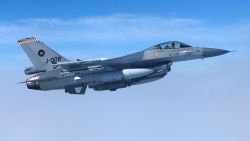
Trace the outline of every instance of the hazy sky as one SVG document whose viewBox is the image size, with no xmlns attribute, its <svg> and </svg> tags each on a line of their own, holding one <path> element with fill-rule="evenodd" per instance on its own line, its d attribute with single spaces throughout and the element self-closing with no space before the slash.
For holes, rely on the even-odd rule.
<svg viewBox="0 0 250 141">
<path fill-rule="evenodd" d="M 157 0 L 151 1 L 133 0 L 121 1 L 113 0 L 99 1 L 95 0 L 87 1 L 68 1 L 58 0 L 50 1 L 46 0 L 40 1 L 10 1 L 1 0 L 0 5 L 0 79 L 0 141 L 52 141 L 56 140 L 65 141 L 80 141 L 84 140 L 93 141 L 164 141 L 168 140 L 175 141 L 250 141 L 250 74 L 250 35 L 250 1 L 200 1 L 196 0 L 186 1 L 175 1 Z M 15 42 L 19 39 L 32 36 L 36 37 L 69 59 L 90 59 L 100 57 L 115 57 L 144 49 L 158 43 L 171 40 L 178 40 L 196 46 L 220 48 L 239 51 L 214 58 L 184 62 L 174 64 L 171 72 L 164 78 L 158 81 L 112 92 L 107 91 L 97 92 L 88 89 L 85 96 L 81 96 L 65 94 L 63 90 L 44 92 L 28 90 L 25 85 L 15 83 L 26 80 L 23 69 L 32 65 L 22 50 Z"/>
</svg>

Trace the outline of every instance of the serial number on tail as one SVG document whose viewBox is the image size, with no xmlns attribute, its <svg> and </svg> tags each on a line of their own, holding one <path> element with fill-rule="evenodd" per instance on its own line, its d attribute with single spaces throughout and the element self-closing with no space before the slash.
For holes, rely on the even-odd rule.
<svg viewBox="0 0 250 141">
<path fill-rule="evenodd" d="M 61 56 L 59 56 L 55 57 L 47 58 L 46 63 L 50 63 L 55 64 L 59 61 L 61 61 Z"/>
</svg>

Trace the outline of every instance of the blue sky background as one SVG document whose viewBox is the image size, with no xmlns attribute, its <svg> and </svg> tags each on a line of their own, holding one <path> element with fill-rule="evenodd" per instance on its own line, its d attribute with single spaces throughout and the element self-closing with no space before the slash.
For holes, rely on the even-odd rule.
<svg viewBox="0 0 250 141">
<path fill-rule="evenodd" d="M 123 1 L 112 0 L 100 1 L 95 0 L 87 1 L 50 1 L 46 0 L 40 1 L 10 1 L 1 0 L 0 5 L 0 79 L 0 140 L 7 141 L 51 141 L 57 140 L 66 141 L 70 140 L 107 141 L 127 140 L 162 141 L 170 140 L 175 141 L 249 141 L 250 121 L 250 92 L 249 88 L 250 80 L 250 55 L 250 18 L 249 1 L 213 1 L 200 1 L 196 0 L 182 1 L 168 1 L 164 0 L 144 1 L 140 0 L 136 1 L 131 0 Z M 63 90 L 44 92 L 27 90 L 25 85 L 15 84 L 28 78 L 23 73 L 24 67 L 31 66 L 30 62 L 22 50 L 16 43 L 19 38 L 34 36 L 65 56 L 70 59 L 89 59 L 101 57 L 114 57 L 141 50 L 161 42 L 172 40 L 178 40 L 196 46 L 212 47 L 239 51 L 214 58 L 177 63 L 174 64 L 171 72 L 164 79 L 151 83 L 119 90 L 115 92 L 96 92 L 88 90 L 86 96 L 79 96 L 64 94 Z"/>
</svg>

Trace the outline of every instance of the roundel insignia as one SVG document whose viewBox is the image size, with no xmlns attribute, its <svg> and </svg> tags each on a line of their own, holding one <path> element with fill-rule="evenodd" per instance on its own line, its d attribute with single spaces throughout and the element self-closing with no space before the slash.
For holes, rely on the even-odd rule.
<svg viewBox="0 0 250 141">
<path fill-rule="evenodd" d="M 39 50 L 38 53 L 39 56 L 41 57 L 45 55 L 45 51 L 43 50 Z"/>
</svg>

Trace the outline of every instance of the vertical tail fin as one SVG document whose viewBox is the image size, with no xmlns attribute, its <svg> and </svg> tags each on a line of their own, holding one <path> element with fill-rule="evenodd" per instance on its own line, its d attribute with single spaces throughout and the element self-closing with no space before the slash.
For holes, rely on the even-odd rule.
<svg viewBox="0 0 250 141">
<path fill-rule="evenodd" d="M 67 62 L 68 60 L 44 44 L 33 37 L 29 38 L 27 38 L 19 40 L 18 41 L 18 42 L 21 46 L 31 61 L 34 66 L 37 70 L 46 70 L 50 68 L 52 64 L 55 64 L 59 62 Z"/>
</svg>

